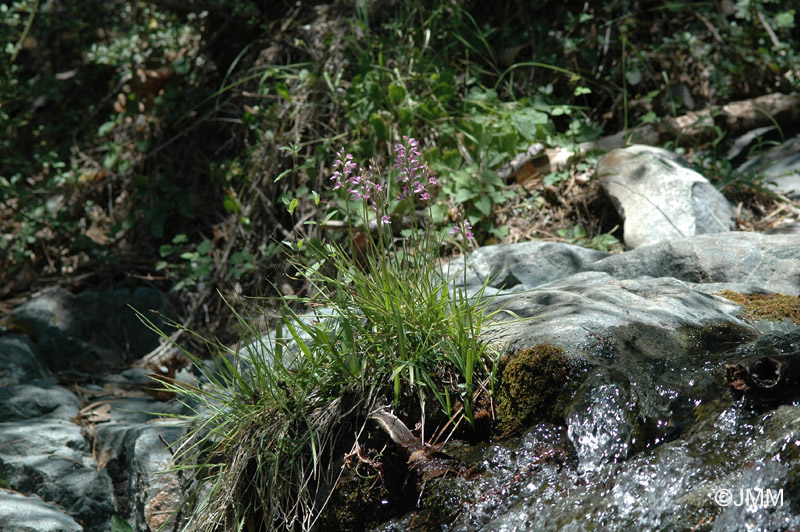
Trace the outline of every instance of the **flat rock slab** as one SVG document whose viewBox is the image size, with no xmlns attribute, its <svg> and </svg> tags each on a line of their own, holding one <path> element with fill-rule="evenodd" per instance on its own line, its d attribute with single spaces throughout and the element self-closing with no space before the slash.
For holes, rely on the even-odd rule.
<svg viewBox="0 0 800 532">
<path fill-rule="evenodd" d="M 0 530 L 7 532 L 80 532 L 84 530 L 76 521 L 57 506 L 47 503 L 37 496 L 28 496 L 9 490 L 0 488 Z"/>
<path fill-rule="evenodd" d="M 473 290 L 487 281 L 490 295 L 501 289 L 512 292 L 528 290 L 583 272 L 604 272 L 616 279 L 635 279 L 641 277 L 668 277 L 701 285 L 698 289 L 705 291 L 721 291 L 723 287 L 713 283 L 726 283 L 726 287 L 741 291 L 779 292 L 790 295 L 800 295 L 800 235 L 768 235 L 746 232 L 730 232 L 666 241 L 616 255 L 565 244 L 542 242 L 530 242 L 482 247 L 469 254 L 466 261 L 467 269 L 464 273 L 464 259 L 455 259 L 444 266 L 443 271 L 456 285 L 464 285 Z"/>
<path fill-rule="evenodd" d="M 35 494 L 66 509 L 72 516 L 83 524 L 85 530 L 100 532 L 108 530 L 108 523 L 115 510 L 112 482 L 106 470 L 98 471 L 91 456 L 91 451 L 78 426 L 66 419 L 36 418 L 31 420 L 13 421 L 0 423 L 0 474 L 12 488 L 27 493 Z"/>
<path fill-rule="evenodd" d="M 64 420 L 76 415 L 80 409 L 80 402 L 76 395 L 62 387 L 51 384 L 43 383 L 38 385 L 28 384 L 22 384 L 0 387 L 0 422 L 15 421 L 48 416 Z"/>
<path fill-rule="evenodd" d="M 504 346 L 503 350 L 524 348 L 543 342 L 559 345 L 573 351 L 591 350 L 603 336 L 624 328 L 664 330 L 664 334 L 658 338 L 665 345 L 686 343 L 687 339 L 681 330 L 725 324 L 756 334 L 756 330 L 736 317 L 742 308 L 732 301 L 703 293 L 690 283 L 671 278 L 654 278 L 619 280 L 603 272 L 587 272 L 574 275 L 527 292 L 497 298 L 491 307 L 505 309 L 524 319 L 507 321 L 500 326 L 487 328 L 484 337 L 493 344 Z"/>
<path fill-rule="evenodd" d="M 640 145 L 635 145 L 627 148 L 614 150 L 602 157 L 598 164 L 597 173 L 601 183 L 624 222 L 623 234 L 626 245 L 631 249 L 666 240 L 693 236 L 699 234 L 724 232 L 734 228 L 735 209 L 706 178 L 692 169 L 679 155 L 663 149 Z"/>
<path fill-rule="evenodd" d="M 743 291 L 778 292 L 790 295 L 800 295 L 800 235 L 768 235 L 746 232 L 731 232 L 717 235 L 699 235 L 693 238 L 674 240 L 611 256 L 593 264 L 586 270 L 606 272 L 618 279 L 633 279 L 641 276 L 658 277 L 669 277 L 698 284 L 729 283 L 736 285 L 733 289 Z M 711 287 L 717 291 L 722 287 Z"/>
</svg>

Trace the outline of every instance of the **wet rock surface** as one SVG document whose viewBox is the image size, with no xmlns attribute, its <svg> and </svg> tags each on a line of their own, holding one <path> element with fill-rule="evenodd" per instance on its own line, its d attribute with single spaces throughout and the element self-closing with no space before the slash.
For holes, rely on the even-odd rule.
<svg viewBox="0 0 800 532">
<path fill-rule="evenodd" d="M 792 530 L 800 526 L 800 507 L 796 506 L 800 450 L 800 407 L 795 396 L 776 402 L 753 401 L 730 386 L 725 365 L 755 357 L 797 352 L 800 340 L 800 324 L 791 321 L 794 309 L 757 320 L 747 316 L 747 308 L 718 294 L 780 292 L 796 296 L 800 291 L 800 237 L 730 233 L 669 241 L 618 255 L 601 256 L 565 246 L 560 250 L 564 264 L 581 264 L 582 272 L 567 267 L 562 278 L 518 268 L 512 276 L 501 271 L 525 260 L 521 253 L 504 254 L 490 248 L 480 249 L 468 258 L 467 280 L 476 285 L 495 272 L 493 309 L 502 307 L 523 319 L 487 329 L 485 339 L 501 353 L 525 353 L 535 346 L 557 345 L 582 371 L 552 405 L 547 415 L 527 419 L 529 428 L 521 435 L 478 446 L 454 446 L 445 450 L 477 467 L 478 478 L 452 478 L 425 487 L 428 506 L 377 530 L 398 530 L 427 519 L 433 528 L 452 531 L 567 530 Z"/>
<path fill-rule="evenodd" d="M 171 456 L 167 446 L 178 438 L 184 429 L 158 417 L 181 412 L 178 402 L 160 402 L 145 392 L 153 384 L 144 369 L 124 369 L 126 364 L 159 344 L 156 335 L 143 329 L 128 304 L 142 310 L 163 309 L 160 293 L 140 289 L 73 295 L 60 289 L 43 295 L 17 308 L 14 316 L 28 324 L 27 335 L 11 333 L 0 336 L 0 368 L 4 368 L 0 390 L 0 531 L 72 531 L 108 532 L 113 518 L 126 522 L 138 531 L 156 530 L 170 519 L 180 501 L 178 484 L 174 474 L 164 474 Z"/>
</svg>

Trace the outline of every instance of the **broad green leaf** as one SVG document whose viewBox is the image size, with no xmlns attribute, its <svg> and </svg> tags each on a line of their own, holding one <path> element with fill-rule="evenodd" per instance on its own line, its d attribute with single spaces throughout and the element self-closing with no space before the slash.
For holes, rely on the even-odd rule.
<svg viewBox="0 0 800 532">
<path fill-rule="evenodd" d="M 642 78 L 642 72 L 637 66 L 626 71 L 625 75 L 627 80 L 630 85 L 637 85 L 641 82 Z"/>
<path fill-rule="evenodd" d="M 241 204 L 238 199 L 230 195 L 226 195 L 223 199 L 223 206 L 226 211 L 230 213 L 236 213 L 240 212 L 242 208 Z"/>
<path fill-rule="evenodd" d="M 489 217 L 491 210 L 491 202 L 489 198 L 485 196 L 481 196 L 476 200 L 474 202 L 475 207 L 485 216 Z"/>
<path fill-rule="evenodd" d="M 212 245 L 210 240 L 209 239 L 205 239 L 199 244 L 197 248 L 197 252 L 202 255 L 206 255 L 210 252 Z"/>
<path fill-rule="evenodd" d="M 463 203 L 475 197 L 477 194 L 471 190 L 467 189 L 459 189 L 456 193 L 454 199 L 455 203 Z"/>
<path fill-rule="evenodd" d="M 392 82 L 388 88 L 388 92 L 390 97 L 394 103 L 398 103 L 402 102 L 406 95 L 406 91 L 402 84 L 398 82 Z"/>
</svg>

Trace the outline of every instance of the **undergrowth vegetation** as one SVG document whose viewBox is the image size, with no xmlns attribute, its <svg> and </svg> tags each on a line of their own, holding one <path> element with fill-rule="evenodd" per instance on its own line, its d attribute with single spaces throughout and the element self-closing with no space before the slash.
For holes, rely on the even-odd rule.
<svg viewBox="0 0 800 532">
<path fill-rule="evenodd" d="M 701 2 L 521 2 L 346 1 L 336 2 L 215 0 L 206 2 L 17 0 L 0 5 L 0 117 L 6 129 L 0 140 L 0 272 L 0 299 L 22 298 L 51 282 L 73 287 L 149 283 L 170 292 L 180 326 L 170 335 L 203 370 L 207 384 L 193 389 L 165 381 L 191 404 L 202 422 L 181 447 L 181 468 L 200 469 L 197 529 L 240 523 L 244 529 L 306 529 L 321 514 L 345 452 L 377 479 L 378 447 L 358 449 L 373 407 L 390 404 L 425 431 L 437 426 L 476 427 L 477 412 L 491 420 L 491 362 L 478 340 L 487 306 L 441 277 L 440 260 L 466 250 L 465 246 L 543 238 L 620 252 L 619 220 L 592 177 L 593 152 L 558 169 L 537 158 L 549 149 L 575 147 L 603 135 L 656 125 L 689 112 L 775 92 L 795 93 L 800 85 L 800 32 L 794 9 L 776 0 Z M 722 155 L 732 139 L 715 124 L 693 142 L 670 139 L 726 193 L 766 215 L 757 175 L 739 175 Z M 525 153 L 539 154 L 519 169 L 514 158 Z M 196 355 L 211 345 L 211 363 Z"/>
<path fill-rule="evenodd" d="M 150 282 L 173 290 L 183 320 L 229 335 L 231 320 L 204 317 L 226 315 L 214 292 L 257 294 L 265 277 L 281 287 L 288 272 L 279 252 L 282 240 L 319 237 L 330 228 L 303 222 L 324 219 L 338 201 L 324 178 L 337 147 L 344 145 L 360 160 L 391 161 L 393 144 L 403 135 L 415 135 L 438 182 L 429 211 L 435 225 L 450 228 L 462 208 L 480 244 L 531 238 L 574 238 L 577 225 L 588 233 L 581 243 L 610 242 L 620 235 L 616 220 L 593 185 L 581 186 L 586 170 L 577 165 L 559 172 L 538 166 L 516 180 L 500 170 L 536 142 L 548 147 L 565 146 L 701 108 L 771 92 L 796 90 L 798 58 L 796 12 L 770 0 L 691 4 L 658 2 L 586 4 L 581 3 L 509 2 L 496 9 L 477 2 L 356 2 L 309 4 L 277 1 L 264 6 L 238 0 L 221 0 L 196 6 L 142 1 L 118 2 L 17 0 L 0 6 L 2 36 L 0 110 L 6 133 L 0 141 L 0 266 L 9 273 L 0 294 L 13 297 L 54 279 L 67 283 Z M 721 131 L 713 146 L 718 154 L 728 140 Z M 316 198 L 286 212 L 293 199 L 312 198 Z M 719 174 L 729 183 L 736 180 L 722 167 Z M 302 289 L 289 281 L 283 291 Z"/>
</svg>

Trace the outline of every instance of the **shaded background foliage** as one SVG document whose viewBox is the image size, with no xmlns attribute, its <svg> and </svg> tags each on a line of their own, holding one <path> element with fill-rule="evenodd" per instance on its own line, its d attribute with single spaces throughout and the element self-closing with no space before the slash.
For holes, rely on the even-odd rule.
<svg viewBox="0 0 800 532">
<path fill-rule="evenodd" d="M 430 166 L 440 175 L 441 192 L 433 211 L 436 224 L 452 223 L 456 205 L 463 204 L 483 243 L 516 240 L 526 233 L 513 225 L 525 224 L 552 238 L 594 237 L 614 230 L 614 216 L 600 221 L 589 215 L 603 205 L 595 187 L 585 185 L 584 208 L 568 206 L 563 194 L 575 190 L 574 176 L 586 168 L 545 176 L 527 189 L 498 179 L 496 170 L 534 142 L 563 146 L 695 109 L 778 91 L 796 92 L 799 32 L 793 10 L 774 0 L 684 2 L 506 2 L 360 1 L 314 2 L 220 0 L 186 1 L 21 0 L 0 5 L 0 69 L 0 116 L 5 128 L 0 143 L 0 291 L 6 310 L 33 291 L 54 283 L 71 286 L 150 283 L 172 291 L 177 312 L 187 324 L 206 327 L 224 337 L 230 330 L 214 292 L 270 293 L 269 281 L 286 292 L 304 290 L 287 279 L 279 242 L 319 236 L 304 221 L 323 218 L 342 197 L 332 192 L 326 177 L 336 149 L 345 145 L 361 162 L 371 158 L 389 169 L 393 143 L 405 133 L 421 140 Z"/>
</svg>

